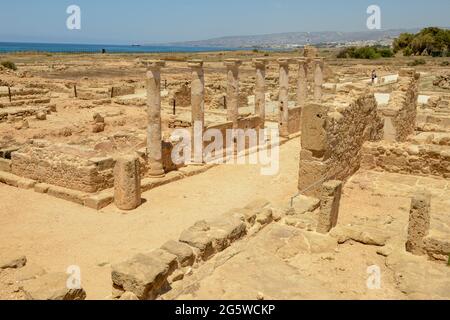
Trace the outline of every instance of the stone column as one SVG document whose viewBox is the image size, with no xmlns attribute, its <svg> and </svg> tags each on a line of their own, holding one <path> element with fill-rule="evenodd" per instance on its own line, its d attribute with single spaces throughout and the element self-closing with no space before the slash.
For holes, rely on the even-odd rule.
<svg viewBox="0 0 450 320">
<path fill-rule="evenodd" d="M 320 233 L 325 234 L 329 232 L 337 225 L 339 212 L 340 203 L 342 191 L 342 181 L 329 181 L 324 183 L 322 187 L 321 202 L 321 207 L 318 222 L 317 228 L 317 232 Z"/>
<path fill-rule="evenodd" d="M 280 69 L 279 70 L 279 117 L 280 135 L 284 137 L 289 135 L 288 125 L 289 119 L 289 105 L 288 107 L 289 99 L 289 63 L 290 63 L 289 59 L 284 58 L 280 58 L 278 61 Z"/>
<path fill-rule="evenodd" d="M 133 210 L 141 205 L 141 188 L 140 165 L 138 155 L 130 155 L 128 156 L 124 156 L 117 159 L 114 171 L 114 201 L 116 206 L 121 210 Z"/>
<path fill-rule="evenodd" d="M 430 227 L 430 217 L 431 195 L 416 195 L 412 200 L 408 230 L 408 239 L 406 245 L 406 250 L 411 253 L 415 255 L 424 255 L 426 252 L 424 246 L 424 238 L 428 235 Z"/>
<path fill-rule="evenodd" d="M 147 108 L 148 118 L 147 141 L 147 150 L 149 165 L 150 166 L 149 175 L 153 177 L 161 177 L 165 175 L 163 167 L 162 150 L 161 100 L 161 68 L 165 66 L 165 61 L 154 60 L 147 63 L 148 70 L 147 73 Z"/>
<path fill-rule="evenodd" d="M 204 76 L 203 61 L 199 60 L 192 60 L 187 62 L 191 70 L 191 103 L 192 125 L 193 131 L 192 135 L 193 143 L 193 157 L 192 162 L 195 164 L 199 164 L 203 163 L 203 136 L 205 124 L 204 111 L 204 101 L 205 83 Z"/>
<path fill-rule="evenodd" d="M 300 107 L 304 107 L 308 96 L 307 70 L 308 69 L 306 59 L 301 57 L 298 61 L 299 70 L 298 73 L 297 94 L 297 105 Z"/>
<path fill-rule="evenodd" d="M 265 102 L 266 98 L 266 85 L 265 80 L 266 72 L 266 68 L 268 61 L 262 58 L 258 58 L 253 60 L 253 66 L 255 67 L 256 71 L 255 97 L 255 114 L 261 118 L 261 124 L 259 128 L 264 129 L 265 125 L 266 111 L 266 106 Z"/>
<path fill-rule="evenodd" d="M 225 65 L 227 68 L 227 120 L 233 122 L 233 128 L 238 129 L 239 105 L 239 67 L 242 63 L 242 61 L 237 59 L 225 59 Z"/>
<path fill-rule="evenodd" d="M 323 75 L 323 59 L 321 58 L 318 58 L 314 59 L 315 64 L 314 83 L 314 100 L 319 103 L 322 99 L 322 95 Z"/>
</svg>

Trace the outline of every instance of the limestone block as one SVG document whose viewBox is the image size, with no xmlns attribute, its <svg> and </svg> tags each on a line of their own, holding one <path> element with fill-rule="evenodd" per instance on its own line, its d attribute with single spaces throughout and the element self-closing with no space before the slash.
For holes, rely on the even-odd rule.
<svg viewBox="0 0 450 320">
<path fill-rule="evenodd" d="M 192 248 L 187 245 L 183 243 L 171 240 L 167 242 L 160 248 L 176 256 L 179 264 L 182 267 L 192 266 L 194 264 L 195 260 L 195 256 L 193 251 Z"/>
<path fill-rule="evenodd" d="M 213 247 L 216 252 L 222 251 L 232 243 L 246 234 L 246 224 L 237 218 L 231 217 L 227 215 L 222 215 L 209 223 L 210 227 L 209 234 L 213 239 Z"/>
<path fill-rule="evenodd" d="M 117 207 L 122 210 L 133 210 L 140 206 L 141 202 L 140 164 L 137 155 L 133 155 L 129 156 L 123 156 L 117 160 L 114 170 L 114 202 Z"/>
<path fill-rule="evenodd" d="M 406 244 L 406 250 L 411 253 L 415 255 L 421 255 L 425 254 L 424 242 L 424 238 L 428 235 L 430 227 L 430 218 L 431 196 L 423 194 L 414 196 L 411 202 L 411 206 L 409 223 L 408 230 L 408 240 Z"/>
<path fill-rule="evenodd" d="M 269 224 L 273 221 L 273 213 L 272 209 L 267 208 L 262 210 L 258 213 L 256 221 L 263 226 Z"/>
<path fill-rule="evenodd" d="M 318 157 L 321 157 L 325 152 L 327 148 L 327 132 L 326 130 L 328 107 L 316 104 L 311 104 L 304 107 L 302 114 L 302 148 L 312 151 L 314 153 L 318 153 Z"/>
<path fill-rule="evenodd" d="M 24 189 L 26 190 L 33 189 L 36 184 L 36 181 L 30 179 L 22 178 L 18 180 L 18 188 Z"/>
<path fill-rule="evenodd" d="M 323 184 L 322 189 L 321 202 L 321 206 L 317 228 L 317 232 L 325 234 L 329 232 L 333 228 L 337 225 L 339 210 L 340 203 L 342 192 L 342 181 L 328 181 Z"/>
<path fill-rule="evenodd" d="M 320 197 L 321 190 L 321 186 L 320 184 L 321 180 L 329 174 L 329 167 L 326 162 L 318 161 L 305 161 L 300 158 L 299 177 L 299 183 L 298 188 L 302 194 L 305 194 L 309 196 Z"/>
<path fill-rule="evenodd" d="M 119 264 L 112 266 L 112 275 L 113 286 L 124 291 L 132 292 L 134 294 L 141 300 L 151 300 L 156 298 L 160 289 L 164 286 L 171 271 L 171 263 L 176 260 L 176 256 L 170 254 L 165 251 L 165 255 L 169 259 L 160 259 L 163 257 L 160 253 L 138 254 L 129 260 Z"/>
<path fill-rule="evenodd" d="M 106 207 L 112 203 L 114 202 L 114 193 L 111 191 L 107 191 L 91 196 L 87 197 L 84 202 L 84 206 L 91 208 L 91 209 L 100 210 Z"/>
<path fill-rule="evenodd" d="M 43 183 L 37 183 L 36 185 L 35 183 L 34 190 L 35 192 L 43 194 L 47 193 L 50 187 L 50 185 Z"/>
<path fill-rule="evenodd" d="M 46 274 L 38 278 L 23 282 L 21 288 L 28 300 L 84 300 L 86 297 L 86 293 L 83 288 L 75 289 L 69 289 L 67 286 L 68 275 L 64 273 L 52 273 L 50 274 Z"/>
<path fill-rule="evenodd" d="M 227 214 L 231 216 L 239 219 L 244 222 L 246 222 L 249 226 L 253 226 L 256 221 L 257 213 L 258 213 L 256 210 L 247 208 L 242 208 L 240 209 L 236 209 L 230 210 Z"/>
<path fill-rule="evenodd" d="M 187 244 L 191 246 L 200 250 L 201 257 L 205 260 L 213 254 L 213 238 L 207 233 L 210 229 L 209 224 L 205 221 L 199 221 L 191 227 L 181 233 L 179 241 Z"/>
<path fill-rule="evenodd" d="M 14 187 L 18 187 L 18 181 L 21 178 L 13 174 L 4 172 L 0 172 L 0 182 Z"/>
<path fill-rule="evenodd" d="M 87 196 L 87 194 L 83 192 L 78 191 L 65 188 L 56 186 L 49 186 L 47 193 L 48 194 L 57 198 L 73 202 L 82 205 L 84 204 L 84 201 Z"/>
<path fill-rule="evenodd" d="M 295 214 L 304 214 L 308 212 L 312 212 L 316 210 L 316 209 L 320 207 L 320 200 L 316 198 L 312 197 L 304 196 L 301 195 L 293 200 L 293 207 L 295 211 Z"/>
</svg>

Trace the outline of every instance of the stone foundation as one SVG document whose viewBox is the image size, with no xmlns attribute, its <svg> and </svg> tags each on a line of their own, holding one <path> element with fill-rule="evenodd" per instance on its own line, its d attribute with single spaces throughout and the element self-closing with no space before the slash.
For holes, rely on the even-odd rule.
<svg viewBox="0 0 450 320">
<path fill-rule="evenodd" d="M 42 141 L 35 141 L 32 145 L 26 146 L 18 151 L 12 153 L 11 172 L 16 175 L 37 181 L 78 191 L 93 193 L 113 186 L 113 174 L 114 160 L 111 158 L 97 158 L 98 154 L 93 150 L 80 147 L 60 144 L 52 144 Z"/>
<path fill-rule="evenodd" d="M 400 143 L 388 144 L 380 142 L 372 142 L 364 145 L 363 149 L 362 168 L 371 170 L 384 171 L 395 173 L 418 175 L 435 176 L 446 178 L 450 178 L 450 150 L 448 146 L 428 145 L 417 145 L 406 143 Z"/>
</svg>

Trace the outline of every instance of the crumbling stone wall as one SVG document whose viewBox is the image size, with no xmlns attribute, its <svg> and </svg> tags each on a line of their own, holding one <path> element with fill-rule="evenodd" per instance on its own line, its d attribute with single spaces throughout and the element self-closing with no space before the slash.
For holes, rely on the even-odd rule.
<svg viewBox="0 0 450 320">
<path fill-rule="evenodd" d="M 89 193 L 97 192 L 109 188 L 113 187 L 113 174 L 114 160 L 111 158 L 96 158 L 95 152 L 77 147 L 65 145 L 53 145 L 43 142 L 36 142 L 31 145 L 22 148 L 12 154 L 12 159 L 11 170 L 13 174 L 40 182 Z"/>
<path fill-rule="evenodd" d="M 420 74 L 416 73 L 414 69 L 402 69 L 399 74 L 399 79 L 397 84 L 391 94 L 390 100 L 387 106 L 379 109 L 385 120 L 385 140 L 402 142 L 406 141 L 410 135 L 414 134 L 417 117 L 418 97 L 419 93 L 418 90 Z"/>
<path fill-rule="evenodd" d="M 441 146 L 428 144 L 426 145 L 416 145 L 405 143 L 397 143 L 389 144 L 377 142 L 364 144 L 362 166 L 365 169 L 376 170 L 397 173 L 417 175 L 429 175 L 450 178 L 450 148 L 447 146 Z"/>
<path fill-rule="evenodd" d="M 302 122 L 302 148 L 300 158 L 299 183 L 299 190 L 305 194 L 319 196 L 320 188 L 322 182 L 332 179 L 344 181 L 356 172 L 360 167 L 363 144 L 367 141 L 376 141 L 381 139 L 383 134 L 383 123 L 377 112 L 377 104 L 373 93 L 362 95 L 354 100 L 340 103 L 319 105 L 315 104 L 308 105 L 303 109 Z"/>
<path fill-rule="evenodd" d="M 14 119 L 22 119 L 26 117 L 36 116 L 38 113 L 43 112 L 50 115 L 51 111 L 50 107 L 25 107 L 21 108 L 13 107 L 10 108 L 5 108 L 1 110 L 0 111 L 0 123 L 8 121 L 9 119 L 13 120 Z"/>
</svg>

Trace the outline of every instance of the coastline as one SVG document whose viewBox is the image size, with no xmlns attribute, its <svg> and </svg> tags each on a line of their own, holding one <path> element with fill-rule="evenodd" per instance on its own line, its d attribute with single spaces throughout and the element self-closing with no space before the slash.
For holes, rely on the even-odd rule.
<svg viewBox="0 0 450 320">
<path fill-rule="evenodd" d="M 32 43 L 10 42 L 0 42 L 0 54 L 21 53 L 67 53 L 71 54 L 84 53 L 100 53 L 121 54 L 128 53 L 132 54 L 149 53 L 194 53 L 217 52 L 246 51 L 254 49 L 252 48 L 215 47 L 197 46 L 183 46 L 161 45 L 118 45 L 96 44 L 71 44 L 49 43 Z"/>
</svg>

